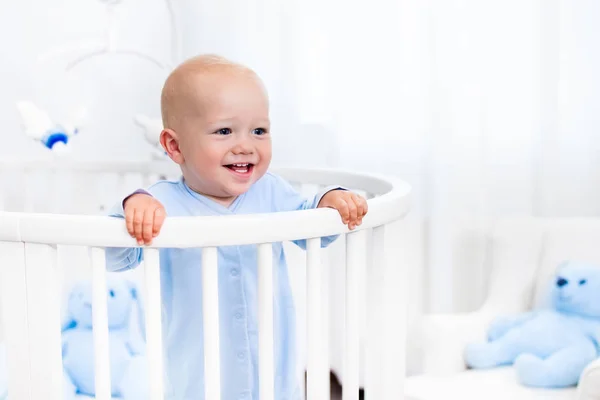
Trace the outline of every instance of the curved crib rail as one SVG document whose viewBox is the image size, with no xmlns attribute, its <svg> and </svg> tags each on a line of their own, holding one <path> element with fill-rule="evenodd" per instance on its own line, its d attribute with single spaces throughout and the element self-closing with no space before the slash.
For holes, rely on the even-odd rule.
<svg viewBox="0 0 600 400">
<path fill-rule="evenodd" d="M 161 248 L 211 247 L 235 244 L 241 245 L 324 237 L 329 235 L 344 234 L 349 232 L 341 222 L 338 213 L 329 209 L 317 209 L 279 213 L 221 216 L 184 217 L 168 217 L 160 234 L 155 240 L 152 247 Z M 1 217 L 0 240 L 5 241 L 19 242 L 107 247 L 137 247 L 137 243 L 127 233 L 121 221 L 101 216 L 48 214 L 36 213 L 2 213 Z M 405 183 L 372 176 L 325 170 L 299 170 L 307 173 L 303 182 L 314 184 L 326 185 L 336 178 L 341 186 L 357 187 L 378 196 L 368 201 L 369 211 L 362 224 L 355 231 L 373 228 L 398 219 L 408 212 L 410 190 Z M 297 179 L 303 173 L 296 170 L 283 170 L 276 170 L 284 177 Z"/>
<path fill-rule="evenodd" d="M 383 269 L 389 264 L 394 245 L 385 228 L 404 217 L 409 210 L 410 188 L 403 182 L 385 177 L 339 171 L 312 169 L 277 169 L 277 173 L 291 181 L 321 185 L 337 184 L 373 194 L 374 198 L 369 199 L 369 212 L 361 226 L 350 233 L 335 210 L 323 209 L 265 214 L 209 217 L 168 217 L 159 236 L 151 246 L 144 248 L 144 264 L 147 306 L 146 326 L 151 400 L 163 399 L 164 389 L 163 375 L 159 253 L 160 248 L 201 247 L 202 253 L 205 363 L 206 399 L 220 399 L 217 263 L 217 247 L 228 245 L 257 245 L 259 273 L 259 368 L 261 400 L 274 400 L 273 388 L 274 376 L 273 355 L 272 274 L 271 243 L 302 239 L 307 239 L 308 400 L 328 398 L 328 370 L 325 339 L 322 334 L 322 298 L 320 237 L 346 234 L 346 325 L 344 375 L 344 400 L 358 399 L 359 379 L 359 307 L 363 298 L 365 265 Z M 110 399 L 111 390 L 108 351 L 108 330 L 105 286 L 106 282 L 104 247 L 139 247 L 127 233 L 122 221 L 100 216 L 66 215 L 0 212 L 0 261 L 6 337 L 8 345 L 9 391 L 11 398 L 26 399 L 50 398 L 62 400 L 63 392 L 59 304 L 56 294 L 56 274 L 54 269 L 56 245 L 76 245 L 89 247 L 93 270 L 94 292 L 93 302 L 96 399 Z M 382 362 L 372 361 L 368 374 L 366 393 L 376 399 L 391 393 L 375 375 L 385 373 Z M 372 264 L 367 261 L 368 249 L 372 256 Z M 122 171 L 123 166 L 116 165 L 115 170 Z M 369 341 L 373 343 L 380 339 L 371 337 Z M 382 291 L 395 289 L 387 286 Z"/>
</svg>

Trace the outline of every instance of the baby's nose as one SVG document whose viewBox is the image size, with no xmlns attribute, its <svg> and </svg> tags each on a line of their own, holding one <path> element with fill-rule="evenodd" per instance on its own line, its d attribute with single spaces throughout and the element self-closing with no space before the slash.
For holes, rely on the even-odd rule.
<svg viewBox="0 0 600 400">
<path fill-rule="evenodd" d="M 237 147 L 233 149 L 232 153 L 235 154 L 251 154 L 253 153 L 251 149 L 247 147 Z"/>
<path fill-rule="evenodd" d="M 252 154 L 253 152 L 253 148 L 251 144 L 245 141 L 241 141 L 237 143 L 237 145 L 231 151 L 235 154 Z"/>
<path fill-rule="evenodd" d="M 568 281 L 566 279 L 562 278 L 558 278 L 556 284 L 559 288 L 560 288 L 568 284 Z"/>
</svg>

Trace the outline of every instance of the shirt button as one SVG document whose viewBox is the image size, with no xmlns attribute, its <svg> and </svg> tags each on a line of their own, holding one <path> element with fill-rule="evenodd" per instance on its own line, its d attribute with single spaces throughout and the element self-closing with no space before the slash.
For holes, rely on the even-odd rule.
<svg viewBox="0 0 600 400">
<path fill-rule="evenodd" d="M 241 312 L 237 312 L 236 314 L 235 312 L 235 318 L 239 320 L 239 318 L 240 320 L 243 316 Z"/>
<path fill-rule="evenodd" d="M 238 359 L 243 360 L 245 356 L 246 355 L 242 352 L 239 352 L 237 355 Z"/>
<path fill-rule="evenodd" d="M 232 276 L 237 276 L 238 274 L 238 270 L 236 269 L 231 269 L 230 273 L 231 273 Z"/>
</svg>

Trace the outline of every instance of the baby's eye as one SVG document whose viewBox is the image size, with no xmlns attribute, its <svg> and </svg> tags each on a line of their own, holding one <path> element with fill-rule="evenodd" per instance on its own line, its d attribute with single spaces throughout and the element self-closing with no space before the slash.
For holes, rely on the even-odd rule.
<svg viewBox="0 0 600 400">
<path fill-rule="evenodd" d="M 583 279 L 579 281 L 579 284 L 582 285 L 586 284 L 587 281 L 584 279 Z"/>
<path fill-rule="evenodd" d="M 256 128 L 258 129 L 254 129 L 253 134 L 258 135 L 263 135 L 267 133 L 266 129 L 262 128 Z"/>
<path fill-rule="evenodd" d="M 231 129 L 227 128 L 224 128 L 217 130 L 215 133 L 219 135 L 227 135 L 231 134 Z"/>
<path fill-rule="evenodd" d="M 115 294 L 114 290 L 110 290 L 109 295 L 111 296 L 109 297 L 114 297 L 115 295 Z"/>
</svg>

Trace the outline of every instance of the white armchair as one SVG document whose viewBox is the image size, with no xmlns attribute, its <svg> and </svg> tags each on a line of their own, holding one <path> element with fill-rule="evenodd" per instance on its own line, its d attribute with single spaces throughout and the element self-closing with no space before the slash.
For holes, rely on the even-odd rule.
<svg viewBox="0 0 600 400">
<path fill-rule="evenodd" d="M 491 400 L 495 399 L 600 400 L 600 359 L 592 363 L 583 371 L 578 388 L 554 389 L 533 389 L 522 386 L 517 381 L 513 368 L 507 367 L 485 370 L 468 370 L 463 360 L 463 351 L 467 343 L 484 337 L 489 322 L 500 314 L 522 312 L 541 304 L 544 297 L 544 285 L 550 278 L 559 262 L 568 259 L 583 260 L 600 264 L 600 219 L 570 219 L 556 220 L 529 218 L 496 221 L 487 238 L 487 258 L 490 274 L 486 300 L 478 311 L 460 314 L 430 315 L 424 318 L 422 329 L 423 373 L 406 378 L 405 389 L 407 400 L 462 399 Z"/>
</svg>

